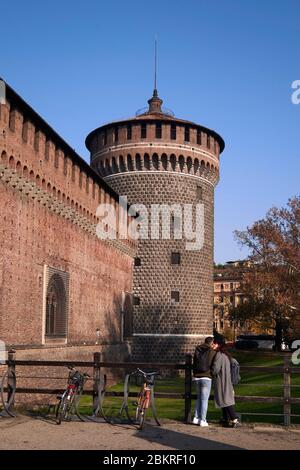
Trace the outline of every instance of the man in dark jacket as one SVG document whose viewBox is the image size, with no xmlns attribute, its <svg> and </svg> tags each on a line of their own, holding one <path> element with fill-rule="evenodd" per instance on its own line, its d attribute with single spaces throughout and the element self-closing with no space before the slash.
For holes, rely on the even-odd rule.
<svg viewBox="0 0 300 470">
<path fill-rule="evenodd" d="M 206 418 L 208 406 L 208 402 L 210 394 L 212 382 L 212 376 L 211 371 L 216 353 L 214 339 L 213 337 L 207 337 L 204 343 L 196 347 L 194 355 L 193 366 L 194 381 L 196 382 L 197 392 L 197 399 L 195 407 L 195 415 L 192 423 L 203 427 L 209 426 L 208 425 Z"/>
</svg>

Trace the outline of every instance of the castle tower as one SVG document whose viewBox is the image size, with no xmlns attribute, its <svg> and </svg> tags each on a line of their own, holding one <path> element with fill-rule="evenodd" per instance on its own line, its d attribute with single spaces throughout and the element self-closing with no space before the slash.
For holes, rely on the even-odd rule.
<svg viewBox="0 0 300 470">
<path fill-rule="evenodd" d="M 173 235 L 180 218 L 171 217 L 172 227 L 171 239 L 156 239 L 140 240 L 134 268 L 133 330 L 132 347 L 134 360 L 166 361 L 182 359 L 184 354 L 191 351 L 206 336 L 212 334 L 213 322 L 213 265 L 214 189 L 218 181 L 220 153 L 224 150 L 224 140 L 214 131 L 192 122 L 176 118 L 171 112 L 165 110 L 155 88 L 148 109 L 140 111 L 132 118 L 107 124 L 95 129 L 87 136 L 86 145 L 91 155 L 91 165 L 121 196 L 127 196 L 130 204 L 143 204 L 148 208 L 154 204 L 193 204 L 193 213 L 196 205 L 204 204 L 204 244 L 200 250 L 188 250 L 185 238 L 175 240 Z"/>
</svg>

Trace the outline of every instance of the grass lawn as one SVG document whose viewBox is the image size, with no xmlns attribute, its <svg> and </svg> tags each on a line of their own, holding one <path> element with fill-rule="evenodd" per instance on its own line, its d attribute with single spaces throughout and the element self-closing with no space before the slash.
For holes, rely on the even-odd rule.
<svg viewBox="0 0 300 470">
<path fill-rule="evenodd" d="M 262 396 L 279 397 L 283 396 L 283 374 L 260 372 L 245 371 L 241 370 L 242 381 L 235 388 L 236 395 L 245 396 Z M 242 366 L 263 366 L 267 367 L 284 365 L 282 356 L 271 355 L 260 352 L 236 352 L 235 350 L 234 355 Z M 182 420 L 184 416 L 184 399 L 174 399 L 156 398 L 157 413 L 160 418 L 166 418 L 178 420 Z M 237 402 L 236 409 L 238 413 L 269 413 L 280 414 L 284 411 L 282 404 L 259 403 L 241 403 Z M 184 393 L 184 378 L 178 377 L 176 378 L 157 378 L 155 388 L 157 392 L 175 393 L 173 392 Z M 279 424 L 283 424 L 283 416 L 246 415 L 242 415 L 242 422 L 265 422 Z M 104 402 L 104 408 L 107 413 L 111 415 L 117 415 L 122 403 L 122 398 L 116 397 L 107 397 Z M 218 420 L 221 414 L 220 410 L 215 408 L 213 400 L 209 400 L 208 419 L 213 420 Z M 84 414 L 91 414 L 91 398 L 86 396 L 82 398 L 80 405 L 80 411 Z M 300 397 L 300 372 L 299 374 L 292 374 L 291 385 L 299 385 L 299 388 L 292 388 L 292 397 Z M 117 384 L 109 388 L 110 391 L 123 391 L 123 384 Z M 292 413 L 300 415 L 300 405 L 292 405 Z M 300 417 L 292 417 L 292 424 L 300 424 Z M 135 399 L 133 397 L 130 407 L 134 413 L 134 403 Z M 131 391 L 139 391 L 139 387 L 134 387 Z M 196 402 L 192 400 L 192 411 Z M 192 393 L 196 393 L 194 384 Z M 149 409 L 149 417 L 151 413 Z"/>
</svg>

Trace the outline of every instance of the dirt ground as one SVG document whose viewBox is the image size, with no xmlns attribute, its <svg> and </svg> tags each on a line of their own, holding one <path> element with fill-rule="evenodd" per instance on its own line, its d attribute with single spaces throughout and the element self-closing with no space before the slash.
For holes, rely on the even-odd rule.
<svg viewBox="0 0 300 470">
<path fill-rule="evenodd" d="M 33 450 L 49 450 L 53 449 L 70 450 L 76 449 L 85 450 L 190 450 L 245 449 L 300 450 L 300 429 L 293 428 L 287 429 L 264 425 L 244 425 L 236 429 L 226 429 L 216 425 L 211 425 L 207 428 L 166 420 L 160 428 L 153 423 L 147 423 L 144 430 L 140 431 L 133 426 L 122 424 L 111 425 L 103 422 L 63 422 L 59 427 L 52 419 L 20 415 L 15 418 L 0 417 L 0 450 L 28 449 Z"/>
</svg>

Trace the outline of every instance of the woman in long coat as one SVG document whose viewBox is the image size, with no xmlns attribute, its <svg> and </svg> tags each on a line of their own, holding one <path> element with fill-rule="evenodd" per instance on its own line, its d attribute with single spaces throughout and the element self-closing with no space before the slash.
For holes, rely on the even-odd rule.
<svg viewBox="0 0 300 470">
<path fill-rule="evenodd" d="M 211 372 L 214 379 L 214 398 L 216 407 L 221 408 L 223 416 L 221 423 L 225 426 L 236 427 L 239 423 L 234 408 L 235 402 L 234 395 L 234 391 L 231 378 L 231 357 L 225 350 L 224 345 L 221 345 L 215 357 Z"/>
</svg>

